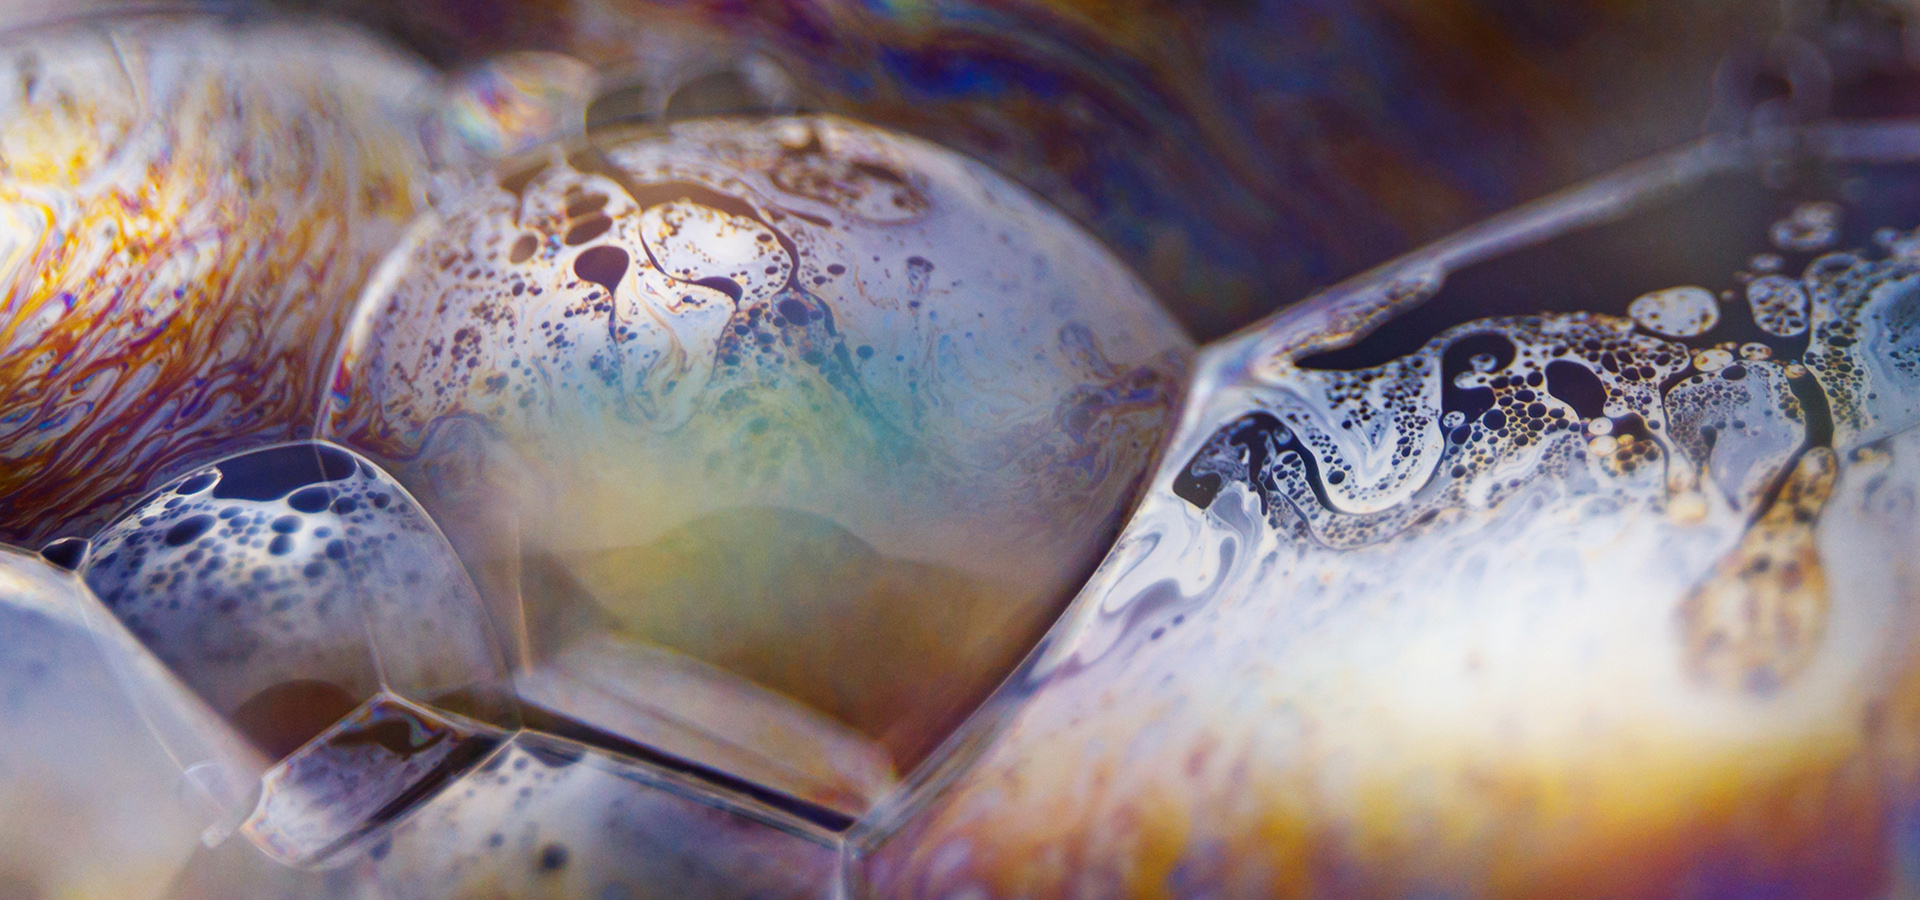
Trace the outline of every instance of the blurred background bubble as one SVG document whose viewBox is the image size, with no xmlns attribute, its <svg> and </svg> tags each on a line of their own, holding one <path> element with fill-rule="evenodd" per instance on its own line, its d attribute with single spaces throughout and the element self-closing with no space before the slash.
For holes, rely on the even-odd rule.
<svg viewBox="0 0 1920 900">
<path fill-rule="evenodd" d="M 1789 70 L 1826 67 L 1836 114 L 1920 110 L 1912 65 L 1920 40 L 1910 2 L 1622 2 L 1618 0 L 988 0 L 730 0 L 523 2 L 508 0 L 331 0 L 316 7 L 377 26 L 444 68 L 459 69 L 505 51 L 561 51 L 586 62 L 613 87 L 652 93 L 655 110 L 678 87 L 682 108 L 725 107 L 773 79 L 751 69 L 770 64 L 791 80 L 778 100 L 892 126 L 974 155 L 1041 193 L 1098 234 L 1155 287 L 1200 340 L 1216 337 L 1322 287 L 1490 214 L 1716 128 L 1737 128 L 1752 108 L 1787 89 Z M 1801 111 L 1824 98 L 1800 96 Z M 635 84 L 665 76 L 679 84 Z"/>
</svg>

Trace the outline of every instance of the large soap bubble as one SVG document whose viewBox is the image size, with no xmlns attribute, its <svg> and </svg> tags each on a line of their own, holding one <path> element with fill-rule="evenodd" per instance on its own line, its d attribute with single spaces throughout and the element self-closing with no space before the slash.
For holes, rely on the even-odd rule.
<svg viewBox="0 0 1920 900">
<path fill-rule="evenodd" d="M 875 833 L 863 868 L 876 896 L 1887 897 L 1911 891 L 1920 854 L 1920 629 L 1920 518 L 1919 248 L 1910 127 L 1834 126 L 1797 135 L 1814 153 L 1794 166 L 1761 152 L 1780 144 L 1726 140 L 1695 146 L 1478 228 L 1291 308 L 1204 357 L 1188 417 L 1142 508 L 1035 664 L 1006 692 L 999 728 L 943 792 Z"/>
<path fill-rule="evenodd" d="M 522 699 L 595 732 L 611 732 L 706 766 L 765 773 L 777 790 L 847 815 L 859 813 L 920 760 L 1028 648 L 1103 549 L 1170 417 L 1183 375 L 1186 340 L 1126 269 L 1060 215 L 978 165 L 928 145 L 841 119 L 693 120 L 656 131 L 594 135 L 592 142 L 538 156 L 418 229 L 359 313 L 321 427 L 326 435 L 378 457 L 434 511 L 488 591 L 503 632 L 519 639 Z"/>
</svg>

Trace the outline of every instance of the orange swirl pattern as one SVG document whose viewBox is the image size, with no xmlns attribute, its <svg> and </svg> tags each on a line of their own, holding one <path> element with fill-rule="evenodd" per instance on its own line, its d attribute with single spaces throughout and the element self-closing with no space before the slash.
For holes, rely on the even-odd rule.
<svg viewBox="0 0 1920 900">
<path fill-rule="evenodd" d="M 0 49 L 0 420 L 0 540 L 30 543 L 87 530 L 149 487 L 226 452 L 301 436 L 352 299 L 377 259 L 419 205 L 425 164 L 406 125 L 430 72 L 343 30 L 225 25 L 202 19 L 153 19 L 32 35 Z"/>
</svg>

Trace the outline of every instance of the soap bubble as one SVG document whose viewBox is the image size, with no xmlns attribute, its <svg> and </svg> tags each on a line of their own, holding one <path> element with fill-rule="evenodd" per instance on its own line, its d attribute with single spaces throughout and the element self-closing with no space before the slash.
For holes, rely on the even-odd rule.
<svg viewBox="0 0 1920 900">
<path fill-rule="evenodd" d="M 1695 149 L 1579 191 L 1332 289 L 1208 352 L 1183 426 L 1139 511 L 1033 664 L 982 717 L 998 724 L 943 792 L 898 815 L 899 829 L 875 837 L 861 867 L 875 896 L 1628 896 L 1874 897 L 1915 882 L 1920 814 L 1920 609 L 1911 559 L 1920 549 L 1920 267 L 1904 254 L 1844 249 L 1814 259 L 1810 236 L 1740 303 L 1734 289 L 1773 221 L 1831 222 L 1833 243 L 1897 226 L 1880 247 L 1902 247 L 1915 232 L 1912 169 L 1849 160 L 1838 128 L 1834 154 L 1777 190 L 1739 154 Z M 1441 270 L 1444 284 L 1416 305 L 1392 289 L 1400 272 Z M 1801 203 L 1858 178 L 1845 207 Z"/>
<path fill-rule="evenodd" d="M 480 577 L 503 633 L 520 638 L 522 701 L 709 767 L 726 743 L 726 766 L 844 819 L 867 808 L 934 747 L 1031 645 L 1102 549 L 1169 420 L 1189 345 L 1131 274 L 1055 211 L 974 163 L 920 142 L 837 118 L 692 120 L 645 132 L 597 132 L 453 203 L 399 251 L 401 264 L 361 308 L 320 429 L 376 457 L 424 500 Z M 765 725 L 789 722 L 781 741 Z"/>
<path fill-rule="evenodd" d="M 229 793 L 262 765 L 202 704 L 107 618 L 76 576 L 32 555 L 0 546 L 0 694 L 0 710 L 8 723 L 0 733 L 0 882 L 0 894 L 9 897 L 67 897 L 156 898 L 200 844 L 204 833 L 219 833 Z"/>
<path fill-rule="evenodd" d="M 243 452 L 187 474 L 134 505 L 95 536 L 76 563 L 79 573 L 118 620 L 270 760 L 280 761 L 244 829 L 250 837 L 291 862 L 319 862 L 382 822 L 379 814 L 402 797 L 475 762 L 500 739 L 462 717 L 509 718 L 486 704 L 506 672 L 479 596 L 439 531 L 400 486 L 361 457 L 326 443 L 305 442 Z"/>
<path fill-rule="evenodd" d="M 355 291 L 421 203 L 425 163 L 411 127 L 432 84 L 430 70 L 347 29 L 314 23 L 228 22 L 209 17 L 173 16 L 77 23 L 0 37 L 0 283 L 7 295 L 0 307 L 0 539 L 29 544 L 89 531 L 126 502 L 216 454 L 293 439 L 311 424 L 311 411 Z"/>
</svg>

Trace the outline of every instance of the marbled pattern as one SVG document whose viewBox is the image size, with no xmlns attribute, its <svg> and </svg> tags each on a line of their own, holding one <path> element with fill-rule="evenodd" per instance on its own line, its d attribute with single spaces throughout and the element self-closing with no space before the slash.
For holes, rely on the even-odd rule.
<svg viewBox="0 0 1920 900">
<path fill-rule="evenodd" d="M 411 122 L 432 82 L 425 67 L 343 27 L 243 24 L 183 16 L 125 19 L 9 34 L 0 45 L 0 539 L 29 544 L 88 531 L 153 486 L 222 453 L 302 436 L 352 299 L 371 267 L 421 204 L 425 165 Z"/>
<path fill-rule="evenodd" d="M 1619 233 L 1637 228 L 1711 259 L 1722 250 L 1657 223 L 1727 186 L 1726 176 L 1664 199 L 1653 177 L 1615 180 L 1566 201 L 1594 226 L 1560 236 L 1553 209 L 1464 236 L 1308 303 L 1206 355 L 1193 405 L 1143 508 L 1009 699 L 1004 728 L 897 832 L 877 832 L 863 870 L 873 897 L 1894 897 L 1913 890 L 1920 795 L 1920 650 L 1913 555 L 1920 549 L 1920 421 L 1905 370 L 1920 272 L 1911 233 L 1882 230 L 1858 250 L 1817 255 L 1868 223 L 1806 239 L 1801 205 L 1761 190 L 1773 218 L 1715 217 L 1718 233 L 1806 296 L 1798 329 L 1746 301 L 1758 272 L 1700 272 L 1713 315 L 1650 315 L 1641 291 L 1599 294 L 1603 311 L 1567 312 L 1552 282 L 1512 281 L 1513 272 L 1572 279 Z M 1910 171 L 1834 167 L 1860 180 L 1832 216 L 1913 218 L 1912 207 L 1864 200 L 1909 189 Z M 1736 167 L 1709 147 L 1671 164 Z M 1531 302 L 1545 313 L 1475 317 L 1473 311 Z M 1421 322 L 1455 322 L 1422 341 Z M 1606 204 L 1640 212 L 1612 224 Z"/>
</svg>

